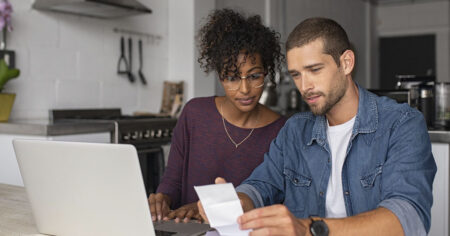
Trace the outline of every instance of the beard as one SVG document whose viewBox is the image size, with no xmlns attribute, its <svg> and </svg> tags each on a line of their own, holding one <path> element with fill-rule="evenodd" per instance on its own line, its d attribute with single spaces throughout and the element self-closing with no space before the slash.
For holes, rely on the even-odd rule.
<svg viewBox="0 0 450 236">
<path fill-rule="evenodd" d="M 311 104 L 307 103 L 312 113 L 317 116 L 321 116 L 324 115 L 330 111 L 342 98 L 344 96 L 348 86 L 348 82 L 345 78 L 341 81 L 333 85 L 331 90 L 327 95 L 323 92 L 313 92 L 302 94 L 303 101 L 307 101 L 306 97 L 317 96 L 319 95 L 325 98 L 324 104 L 323 105 L 319 104 L 315 104 L 309 105 Z"/>
</svg>

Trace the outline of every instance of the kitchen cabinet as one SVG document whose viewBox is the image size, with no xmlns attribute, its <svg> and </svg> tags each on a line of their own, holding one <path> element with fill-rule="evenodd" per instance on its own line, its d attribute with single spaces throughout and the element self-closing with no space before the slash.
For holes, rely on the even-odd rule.
<svg viewBox="0 0 450 236">
<path fill-rule="evenodd" d="M 449 235 L 448 227 L 449 223 L 449 157 L 450 143 L 436 143 L 432 142 L 432 149 L 433 155 L 435 159 L 437 167 L 437 171 L 433 185 L 433 196 L 434 202 L 431 211 L 431 227 L 428 236 L 438 236 Z"/>
</svg>

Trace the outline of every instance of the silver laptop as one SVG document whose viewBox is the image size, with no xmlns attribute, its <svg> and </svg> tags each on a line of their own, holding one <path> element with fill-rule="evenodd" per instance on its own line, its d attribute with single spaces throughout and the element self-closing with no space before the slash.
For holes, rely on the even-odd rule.
<svg viewBox="0 0 450 236">
<path fill-rule="evenodd" d="M 101 144 L 28 140 L 14 140 L 13 144 L 20 169 L 39 233 L 55 235 L 150 235 L 200 235 L 208 231 L 210 225 L 195 223 L 178 223 L 170 222 L 153 224 L 152 222 L 136 149 L 132 145 L 118 144 Z"/>
</svg>

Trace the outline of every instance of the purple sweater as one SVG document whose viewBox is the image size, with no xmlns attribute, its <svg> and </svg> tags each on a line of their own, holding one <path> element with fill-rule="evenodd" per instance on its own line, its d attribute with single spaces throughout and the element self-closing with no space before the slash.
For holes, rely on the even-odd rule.
<svg viewBox="0 0 450 236">
<path fill-rule="evenodd" d="M 222 177 L 237 186 L 250 175 L 253 170 L 263 161 L 264 153 L 268 151 L 270 144 L 286 121 L 283 116 L 270 124 L 260 128 L 256 128 L 251 136 L 237 148 L 229 139 L 224 129 L 221 116 L 216 107 L 214 97 L 206 97 L 191 99 L 185 106 L 174 129 L 167 167 L 161 182 L 158 187 L 157 192 L 167 194 L 172 201 L 171 208 L 175 209 L 186 204 L 199 201 L 193 186 L 213 184 L 216 177 Z M 251 129 L 245 129 L 234 126 L 225 120 L 228 131 L 237 144 L 248 135 Z"/>
</svg>

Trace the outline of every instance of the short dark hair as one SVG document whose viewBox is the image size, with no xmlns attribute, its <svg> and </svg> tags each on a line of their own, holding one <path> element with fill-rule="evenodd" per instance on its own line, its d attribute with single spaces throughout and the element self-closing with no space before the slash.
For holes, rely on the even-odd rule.
<svg viewBox="0 0 450 236">
<path fill-rule="evenodd" d="M 235 74 L 239 74 L 239 69 L 236 65 L 239 53 L 243 53 L 254 61 L 254 54 L 260 54 L 262 63 L 264 68 L 268 74 L 270 79 L 274 84 L 275 71 L 281 69 L 280 65 L 284 58 L 281 52 L 281 47 L 279 39 L 279 34 L 262 24 L 261 18 L 258 14 L 247 18 L 242 14 L 230 9 L 215 10 L 208 16 L 207 23 L 199 30 L 198 37 L 199 56 L 198 61 L 205 72 L 217 71 L 220 74 L 227 74 L 231 72 Z"/>
<path fill-rule="evenodd" d="M 296 47 L 300 47 L 313 41 L 320 38 L 323 42 L 324 53 L 332 56 L 338 66 L 340 66 L 340 62 L 339 59 L 343 52 L 351 48 L 349 40 L 347 35 L 344 29 L 335 21 L 331 19 L 325 18 L 316 17 L 314 18 L 309 18 L 303 21 L 295 27 L 293 31 L 289 35 L 286 44 L 286 52 Z"/>
</svg>

